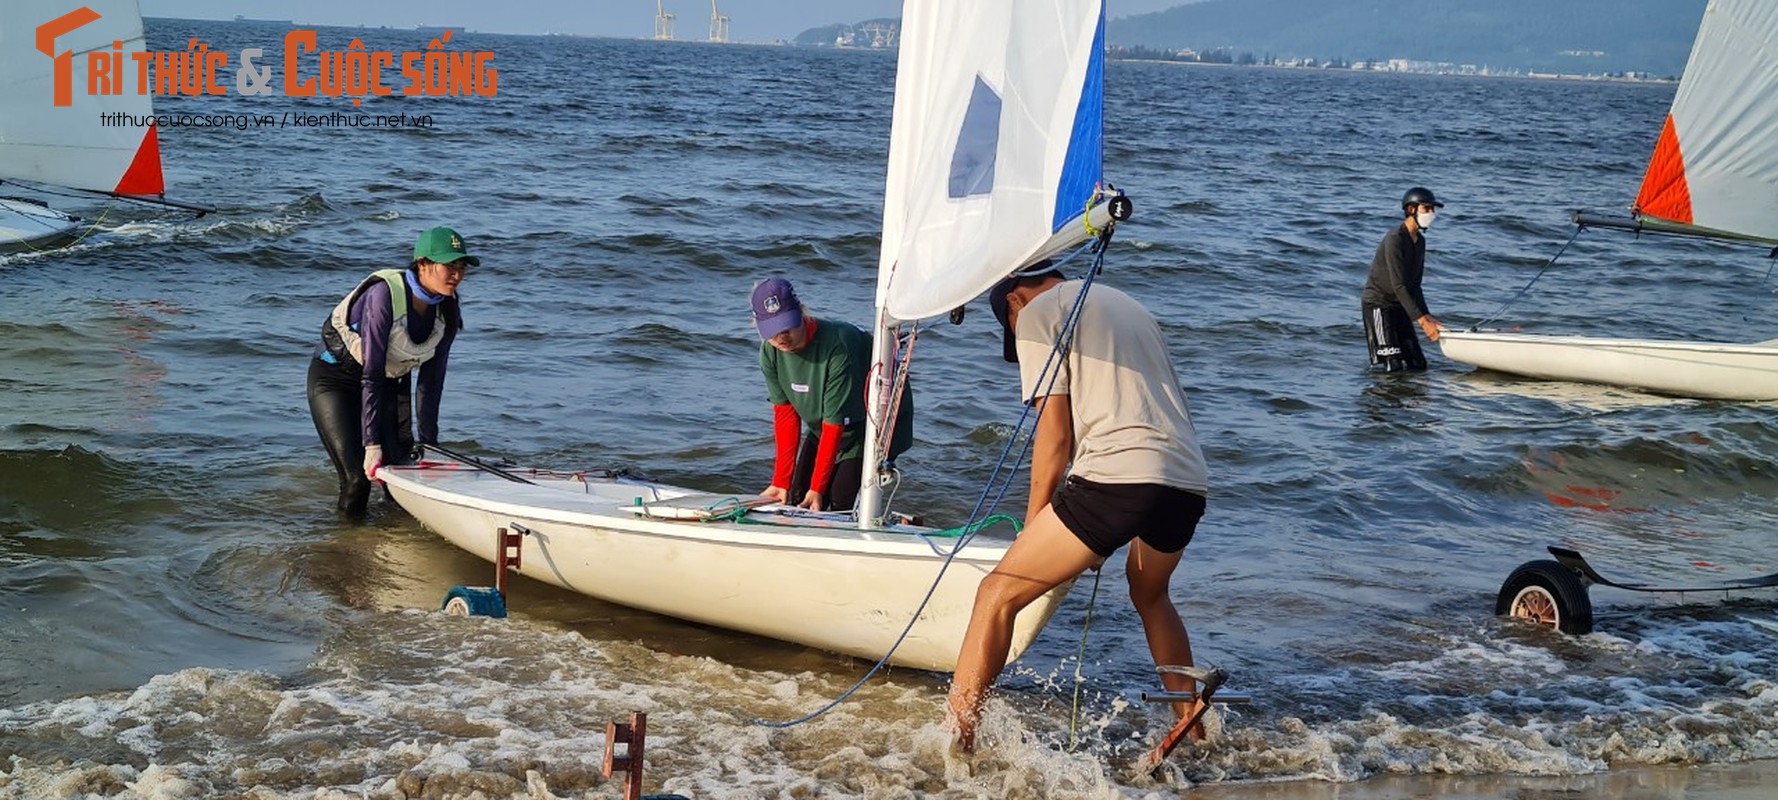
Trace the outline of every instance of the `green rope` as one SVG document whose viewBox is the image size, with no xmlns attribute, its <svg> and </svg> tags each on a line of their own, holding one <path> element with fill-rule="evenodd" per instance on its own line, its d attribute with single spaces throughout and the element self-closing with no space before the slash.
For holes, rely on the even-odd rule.
<svg viewBox="0 0 1778 800">
<path fill-rule="evenodd" d="M 710 516 L 702 518 L 702 522 L 715 522 L 730 521 L 741 522 L 750 510 L 748 506 L 742 504 L 738 498 L 729 497 L 705 507 L 705 511 L 712 512 Z M 721 514 L 713 513 L 719 508 L 725 505 L 733 506 L 729 511 Z"/>
<path fill-rule="evenodd" d="M 976 533 L 996 523 L 1001 522 L 1012 524 L 1016 536 L 1022 529 L 1022 524 L 1015 518 L 1006 514 L 993 514 L 978 522 L 960 527 L 947 529 L 925 534 L 930 537 L 943 538 L 955 538 Z"/>
<path fill-rule="evenodd" d="M 1088 632 L 1103 570 L 1102 566 L 1096 570 L 1091 597 L 1083 625 L 1075 672 L 1075 684 L 1071 711 L 1070 734 L 1068 749 L 1072 751 L 1076 748 L 1081 692 L 1083 681 L 1082 669 Z"/>
</svg>

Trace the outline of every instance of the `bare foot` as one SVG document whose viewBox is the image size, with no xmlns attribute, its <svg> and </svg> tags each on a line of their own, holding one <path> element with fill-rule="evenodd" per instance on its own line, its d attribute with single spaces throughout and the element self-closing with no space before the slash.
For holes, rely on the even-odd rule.
<svg viewBox="0 0 1778 800">
<path fill-rule="evenodd" d="M 953 752 L 964 755 L 972 754 L 975 746 L 976 730 L 978 720 L 972 716 L 967 720 L 953 709 L 947 713 L 945 725 L 953 734 L 951 747 Z"/>
<path fill-rule="evenodd" d="M 1207 735 L 1204 717 L 1208 715 L 1210 709 L 1209 704 L 1200 699 L 1192 701 L 1185 705 L 1189 708 L 1188 715 L 1181 719 L 1190 719 L 1192 715 L 1197 715 L 1194 722 L 1187 730 L 1187 736 L 1194 743 L 1201 743 L 1207 739 Z"/>
<path fill-rule="evenodd" d="M 1200 700 L 1195 699 L 1171 704 L 1177 721 L 1193 719 L 1193 715 L 1199 715 L 1187 731 L 1188 738 L 1195 743 L 1206 741 L 1207 735 L 1203 717 L 1210 713 L 1207 705 Z"/>
<path fill-rule="evenodd" d="M 954 690 L 947 699 L 946 727 L 951 730 L 954 736 L 952 747 L 956 751 L 963 754 L 973 753 L 978 725 L 982 710 L 980 701 L 964 697 L 960 692 Z"/>
</svg>

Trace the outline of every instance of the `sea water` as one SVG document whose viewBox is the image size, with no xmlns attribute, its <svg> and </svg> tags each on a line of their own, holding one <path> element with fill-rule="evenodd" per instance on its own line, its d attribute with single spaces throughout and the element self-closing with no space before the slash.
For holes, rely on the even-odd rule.
<svg viewBox="0 0 1778 800">
<path fill-rule="evenodd" d="M 1447 204 L 1429 237 L 1426 293 L 1434 314 L 1457 328 L 1483 320 L 1516 295 L 1570 236 L 1569 209 L 1622 210 L 1633 196 L 1674 86 L 1110 63 L 1105 174 L 1135 200 L 1136 216 L 1118 230 L 1101 280 L 1132 293 L 1162 321 L 1212 470 L 1211 505 L 1173 585 L 1201 662 L 1224 666 L 1255 703 L 1226 710 L 1210 745 L 1180 748 L 1157 779 L 1130 770 L 1171 719 L 1136 696 L 1157 685 L 1117 560 L 1081 580 L 1032 650 L 1003 676 L 975 759 L 950 754 L 941 722 L 946 676 L 893 669 L 814 722 L 773 729 L 842 695 L 868 663 L 611 606 L 520 579 L 506 620 L 447 618 L 433 610 L 449 585 L 490 583 L 491 571 L 380 501 L 363 523 L 335 515 L 333 474 L 305 411 L 303 372 L 324 315 L 367 271 L 404 264 L 420 229 L 453 225 L 482 259 L 461 287 L 467 328 L 454 348 L 440 429 L 452 448 L 544 467 L 621 469 L 708 491 L 757 491 L 769 480 L 772 434 L 745 297 L 757 279 L 789 276 L 817 317 L 869 321 L 895 67 L 893 53 L 464 34 L 451 47 L 496 52 L 497 97 L 367 99 L 367 113 L 431 115 L 430 128 L 163 128 L 169 197 L 216 206 L 207 217 L 56 197 L 97 229 L 68 250 L 0 258 L 0 795 L 23 797 L 613 796 L 620 785 L 599 775 L 606 720 L 648 713 L 648 787 L 700 797 L 1141 797 L 1199 783 L 1361 781 L 1376 775 L 1577 775 L 1655 765 L 1712 765 L 1778 756 L 1778 605 L 1771 594 L 1653 596 L 1596 588 L 1597 633 L 1575 638 L 1494 617 L 1494 596 L 1506 574 L 1553 542 L 1582 548 L 1608 576 L 1690 584 L 1773 571 L 1777 440 L 1771 405 L 1702 402 L 1472 372 L 1433 353 L 1426 375 L 1368 375 L 1357 293 L 1405 188 L 1425 184 Z M 1546 333 L 1748 341 L 1778 336 L 1778 305 L 1763 251 L 1588 231 L 1493 325 Z M 916 351 L 917 435 L 895 503 L 943 526 L 964 521 L 1018 416 L 1017 383 L 984 303 L 961 324 L 923 327 Z M 149 20 L 150 49 L 278 47 L 283 30 L 258 25 Z M 158 109 L 208 113 L 355 113 L 348 98 L 161 98 Z M 422 49 L 419 33 L 320 29 L 329 48 Z"/>
</svg>

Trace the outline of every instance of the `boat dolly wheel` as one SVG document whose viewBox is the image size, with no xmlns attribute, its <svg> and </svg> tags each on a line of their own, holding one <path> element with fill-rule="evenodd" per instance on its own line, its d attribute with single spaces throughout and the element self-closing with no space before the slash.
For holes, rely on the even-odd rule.
<svg viewBox="0 0 1778 800">
<path fill-rule="evenodd" d="M 453 586 L 447 593 L 440 607 L 445 614 L 459 617 L 480 616 L 503 618 L 507 617 L 506 596 L 507 578 L 509 571 L 518 571 L 522 562 L 522 538 L 534 534 L 531 530 L 515 522 L 496 530 L 495 586 Z"/>
<path fill-rule="evenodd" d="M 507 616 L 504 598 L 499 592 L 491 587 L 454 586 L 448 591 L 440 608 L 446 615 L 459 617 L 480 616 L 503 618 Z"/>
<path fill-rule="evenodd" d="M 1502 585 L 1496 600 L 1495 611 L 1497 615 L 1526 620 L 1573 635 L 1590 633 L 1593 626 L 1593 614 L 1586 583 L 1581 575 L 1558 561 L 1545 559 L 1525 563 L 1513 571 Z"/>
</svg>

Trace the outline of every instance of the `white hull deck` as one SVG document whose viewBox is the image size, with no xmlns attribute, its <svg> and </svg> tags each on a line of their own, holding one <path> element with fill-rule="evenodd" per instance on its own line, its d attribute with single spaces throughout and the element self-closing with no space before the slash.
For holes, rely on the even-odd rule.
<svg viewBox="0 0 1778 800">
<path fill-rule="evenodd" d="M 0 253 L 25 252 L 55 248 L 68 243 L 78 237 L 79 229 L 78 219 L 35 202 L 18 198 L 0 197 Z"/>
<path fill-rule="evenodd" d="M 874 661 L 882 657 L 901 635 L 937 579 L 938 584 L 891 664 L 935 671 L 953 671 L 980 580 L 993 569 L 1011 542 L 976 537 L 938 578 L 945 559 L 938 550 L 955 546 L 956 539 L 930 536 L 937 530 L 902 525 L 862 532 L 853 523 L 795 513 L 777 506 L 749 511 L 741 520 L 703 521 L 657 518 L 641 514 L 640 503 L 699 496 L 690 490 L 632 480 L 537 475 L 526 471 L 509 471 L 532 483 L 519 483 L 469 465 L 449 462 L 383 469 L 377 474 L 397 502 L 427 527 L 460 548 L 492 563 L 496 557 L 496 530 L 517 523 L 536 533 L 523 539 L 521 574 L 594 598 L 709 625 L 789 641 Z M 1064 584 L 1019 614 L 1010 658 L 1017 658 L 1036 637 L 1070 587 Z"/>
<path fill-rule="evenodd" d="M 1671 396 L 1721 400 L 1756 401 L 1778 399 L 1778 340 L 1749 344 L 1703 343 L 1481 332 L 1445 331 L 1438 341 L 1445 356 L 1455 361 L 1502 372 L 1536 378 L 1623 386 Z"/>
</svg>

